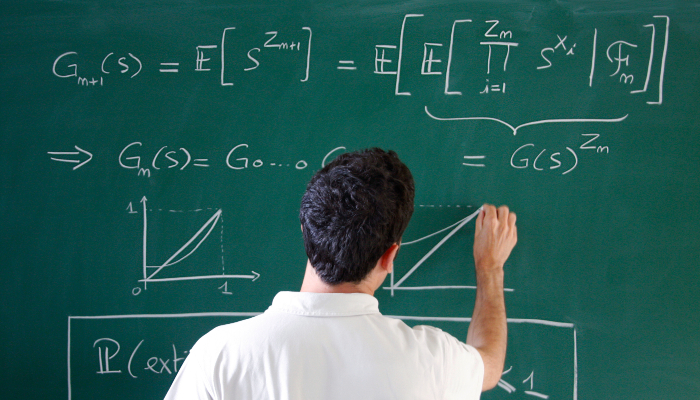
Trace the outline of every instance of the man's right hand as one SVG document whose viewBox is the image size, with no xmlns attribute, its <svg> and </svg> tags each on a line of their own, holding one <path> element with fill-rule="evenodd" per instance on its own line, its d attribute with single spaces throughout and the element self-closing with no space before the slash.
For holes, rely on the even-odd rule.
<svg viewBox="0 0 700 400">
<path fill-rule="evenodd" d="M 477 273 L 486 272 L 493 269 L 501 269 L 509 256 L 517 241 L 516 214 L 510 211 L 507 206 L 502 206 L 497 209 L 492 205 L 488 204 L 484 204 L 476 222 L 475 238 L 474 245 L 474 256 Z"/>
</svg>

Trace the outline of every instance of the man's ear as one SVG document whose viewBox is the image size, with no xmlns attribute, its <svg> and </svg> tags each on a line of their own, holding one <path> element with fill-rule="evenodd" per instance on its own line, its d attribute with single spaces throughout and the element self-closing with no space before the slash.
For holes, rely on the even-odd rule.
<svg viewBox="0 0 700 400">
<path fill-rule="evenodd" d="M 387 273 L 391 273 L 393 270 L 393 263 L 395 259 L 398 252 L 400 246 L 397 243 L 393 243 L 390 247 L 382 256 L 380 259 L 380 265 Z"/>
</svg>

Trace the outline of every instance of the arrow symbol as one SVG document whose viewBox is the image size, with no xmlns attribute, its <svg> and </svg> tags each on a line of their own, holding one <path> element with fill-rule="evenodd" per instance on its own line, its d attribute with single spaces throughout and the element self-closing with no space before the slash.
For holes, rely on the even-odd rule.
<svg viewBox="0 0 700 400">
<path fill-rule="evenodd" d="M 80 148 L 76 144 L 75 149 L 79 151 L 73 152 L 47 152 L 47 154 L 55 156 L 79 156 L 81 152 L 89 157 L 86 160 L 81 162 L 79 159 L 67 158 L 61 158 L 51 157 L 51 160 L 62 162 L 65 162 L 77 164 L 77 165 L 73 167 L 73 171 L 77 169 L 89 162 L 92 158 L 92 154 Z"/>
<path fill-rule="evenodd" d="M 260 276 L 260 274 L 254 271 L 250 271 L 254 274 L 255 277 L 251 280 L 253 281 L 256 281 Z"/>
</svg>

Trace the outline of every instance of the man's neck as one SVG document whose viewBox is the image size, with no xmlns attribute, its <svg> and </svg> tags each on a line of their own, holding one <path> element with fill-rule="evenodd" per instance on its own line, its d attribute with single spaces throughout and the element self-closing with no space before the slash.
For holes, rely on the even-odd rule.
<svg viewBox="0 0 700 400">
<path fill-rule="evenodd" d="M 372 288 L 368 281 L 364 280 L 357 284 L 346 282 L 334 285 L 327 284 L 317 275 L 315 270 L 308 260 L 307 263 L 304 278 L 300 291 L 302 292 L 325 293 L 363 293 L 373 295 L 376 288 Z"/>
</svg>

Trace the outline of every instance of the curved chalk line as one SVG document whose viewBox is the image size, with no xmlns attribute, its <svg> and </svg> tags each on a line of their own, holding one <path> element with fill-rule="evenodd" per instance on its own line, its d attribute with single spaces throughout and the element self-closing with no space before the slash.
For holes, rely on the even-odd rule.
<svg viewBox="0 0 700 400">
<path fill-rule="evenodd" d="M 553 119 L 534 121 L 522 124 L 516 127 L 506 122 L 496 118 L 488 117 L 438 117 L 430 113 L 427 106 L 425 106 L 425 112 L 432 119 L 440 121 L 455 121 L 478 120 L 485 120 L 494 121 L 506 126 L 511 129 L 513 135 L 517 135 L 518 129 L 529 126 L 542 124 L 559 123 L 572 123 L 589 122 L 614 123 L 623 121 L 627 118 L 629 114 L 627 114 L 619 118 L 603 119 L 580 119 L 576 118 L 568 119 Z"/>
</svg>

